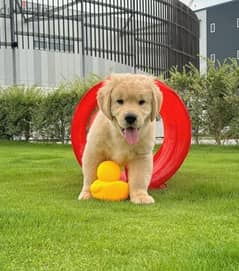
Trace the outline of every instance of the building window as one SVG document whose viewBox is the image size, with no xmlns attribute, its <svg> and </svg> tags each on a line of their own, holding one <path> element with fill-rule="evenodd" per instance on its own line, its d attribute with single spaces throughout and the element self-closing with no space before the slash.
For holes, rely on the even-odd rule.
<svg viewBox="0 0 239 271">
<path fill-rule="evenodd" d="M 214 63 L 215 63 L 215 59 L 216 59 L 215 53 L 211 54 L 210 55 L 210 60 Z"/>
<path fill-rule="evenodd" d="M 239 18 L 237 18 L 237 28 L 239 28 Z"/>
<path fill-rule="evenodd" d="M 210 33 L 214 33 L 215 31 L 215 23 L 211 23 L 210 26 Z"/>
</svg>

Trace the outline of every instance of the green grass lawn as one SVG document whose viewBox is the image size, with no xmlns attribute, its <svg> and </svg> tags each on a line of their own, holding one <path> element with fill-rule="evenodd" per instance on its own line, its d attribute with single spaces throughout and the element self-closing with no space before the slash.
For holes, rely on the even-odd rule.
<svg viewBox="0 0 239 271">
<path fill-rule="evenodd" d="M 76 162 L 70 146 L 34 144 L 0 142 L 0 271 L 41 271 L 45 270 L 58 271 L 87 270 L 91 271 L 126 270 L 130 271 L 153 270 L 157 271 L 178 270 L 188 271 L 211 270 L 239 270 L 239 147 L 194 146 L 181 169 L 169 182 L 167 190 L 157 190 L 151 191 L 157 203 L 149 206 L 134 205 L 127 201 L 116 203 L 102 202 L 94 200 L 80 202 L 76 200 L 79 193 L 82 181 L 82 176 L 80 168 Z"/>
</svg>

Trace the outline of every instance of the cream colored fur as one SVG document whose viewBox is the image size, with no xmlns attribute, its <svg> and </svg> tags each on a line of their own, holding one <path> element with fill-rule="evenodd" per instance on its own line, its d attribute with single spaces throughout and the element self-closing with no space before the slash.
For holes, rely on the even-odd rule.
<svg viewBox="0 0 239 271">
<path fill-rule="evenodd" d="M 151 179 L 153 163 L 153 157 L 152 150 L 154 145 L 155 127 L 155 119 L 159 112 L 162 101 L 162 97 L 161 93 L 155 85 L 153 78 L 144 75 L 124 74 L 113 74 L 105 83 L 103 87 L 99 90 L 97 99 L 100 110 L 95 119 L 89 131 L 83 157 L 83 173 L 84 177 L 82 190 L 78 199 L 87 199 L 91 198 L 90 190 L 90 185 L 96 178 L 96 170 L 99 163 L 105 160 L 112 160 L 128 168 L 128 177 L 130 196 L 130 200 L 135 203 L 142 203 L 149 204 L 155 201 L 147 192 L 148 186 Z M 124 117 L 129 113 L 133 113 L 137 116 L 137 120 L 133 125 L 137 130 L 139 134 L 139 140 L 137 144 L 129 145 L 123 135 L 123 129 L 128 127 Z"/>
</svg>

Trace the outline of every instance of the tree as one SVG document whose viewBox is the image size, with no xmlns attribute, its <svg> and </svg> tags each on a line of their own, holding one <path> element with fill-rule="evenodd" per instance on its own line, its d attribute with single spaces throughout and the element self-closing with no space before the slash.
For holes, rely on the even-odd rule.
<svg viewBox="0 0 239 271">
<path fill-rule="evenodd" d="M 208 62 L 208 69 L 207 76 L 205 80 L 206 96 L 206 113 L 205 118 L 207 126 L 209 132 L 214 138 L 217 144 L 221 144 L 221 140 L 223 139 L 223 131 L 229 126 L 231 121 L 233 117 L 232 108 L 232 103 L 230 102 L 230 98 L 233 94 L 233 88 L 234 76 L 230 64 L 226 61 L 222 63 L 218 62 L 215 64 L 209 61 Z"/>
<path fill-rule="evenodd" d="M 183 68 L 183 72 L 178 72 L 177 68 L 173 68 L 170 72 L 170 77 L 167 82 L 171 86 L 178 92 L 180 96 L 183 100 L 187 107 L 189 111 L 192 122 L 192 129 L 193 135 L 197 144 L 199 144 L 199 140 L 200 132 L 203 131 L 204 125 L 205 123 L 204 118 L 205 100 L 205 96 L 204 77 L 200 76 L 199 70 L 191 63 Z"/>
<path fill-rule="evenodd" d="M 238 143 L 239 141 L 239 69 L 238 60 L 236 59 L 230 59 L 230 63 L 231 73 L 232 74 L 231 79 L 232 91 L 231 95 L 227 98 L 227 100 L 230 105 L 231 110 L 232 114 L 232 117 L 229 124 L 229 128 L 226 134 L 227 137 L 230 138 L 235 139 Z"/>
</svg>

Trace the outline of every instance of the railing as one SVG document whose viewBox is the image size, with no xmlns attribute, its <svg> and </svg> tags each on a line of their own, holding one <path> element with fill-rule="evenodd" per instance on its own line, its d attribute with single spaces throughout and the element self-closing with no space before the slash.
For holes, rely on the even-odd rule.
<svg viewBox="0 0 239 271">
<path fill-rule="evenodd" d="M 167 74 L 170 68 L 176 65 L 181 69 L 185 64 L 191 62 L 198 67 L 199 37 L 199 23 L 194 13 L 179 1 L 175 0 L 79 0 L 72 1 L 64 0 L 29 0 L 0 0 L 0 49 L 4 47 L 39 50 L 46 50 L 82 54 L 82 58 L 87 55 L 103 58 L 134 67 L 135 71 L 139 69 L 157 75 L 163 73 Z"/>
</svg>

